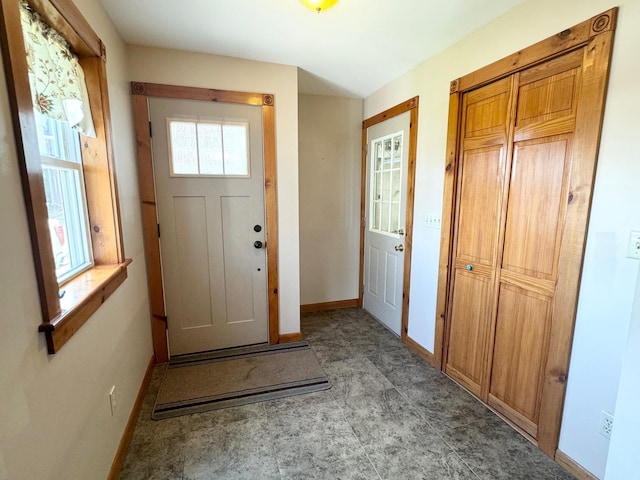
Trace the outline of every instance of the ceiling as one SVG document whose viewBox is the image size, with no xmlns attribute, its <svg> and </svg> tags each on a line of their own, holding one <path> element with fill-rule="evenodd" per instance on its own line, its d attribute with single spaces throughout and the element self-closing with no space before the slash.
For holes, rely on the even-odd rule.
<svg viewBox="0 0 640 480">
<path fill-rule="evenodd" d="M 365 97 L 417 65 L 427 58 L 441 51 L 516 5 L 523 0 L 342 0 L 333 8 L 319 15 L 309 10 L 296 0 L 100 0 L 124 40 L 130 44 L 179 49 L 296 66 L 300 68 L 300 91 L 304 93 Z"/>
</svg>

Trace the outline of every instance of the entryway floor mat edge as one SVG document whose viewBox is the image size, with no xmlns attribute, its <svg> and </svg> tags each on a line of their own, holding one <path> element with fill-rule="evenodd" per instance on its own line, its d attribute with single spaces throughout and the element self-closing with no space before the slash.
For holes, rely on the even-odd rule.
<svg viewBox="0 0 640 480">
<path fill-rule="evenodd" d="M 170 362 L 160 386 L 152 414 L 154 421 L 184 415 L 272 400 L 280 398 L 331 389 L 331 382 L 325 374 L 308 342 L 304 341 L 274 345 L 260 345 L 230 349 L 191 356 L 184 356 Z"/>
</svg>

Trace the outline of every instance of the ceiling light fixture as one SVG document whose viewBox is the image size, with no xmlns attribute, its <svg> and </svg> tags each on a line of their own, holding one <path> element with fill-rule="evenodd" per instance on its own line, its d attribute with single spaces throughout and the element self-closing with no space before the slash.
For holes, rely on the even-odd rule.
<svg viewBox="0 0 640 480">
<path fill-rule="evenodd" d="M 334 6 L 339 0 L 300 0 L 302 4 L 303 4 L 308 8 L 318 13 L 320 13 Z"/>
</svg>

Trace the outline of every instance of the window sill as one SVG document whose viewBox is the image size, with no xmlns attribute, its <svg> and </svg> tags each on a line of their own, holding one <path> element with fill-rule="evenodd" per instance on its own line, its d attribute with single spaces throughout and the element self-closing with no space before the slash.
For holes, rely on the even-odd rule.
<svg viewBox="0 0 640 480">
<path fill-rule="evenodd" d="M 122 263 L 111 265 L 97 266 L 87 271 L 65 284 L 63 288 L 65 295 L 60 299 L 61 313 L 49 322 L 40 325 L 39 330 L 45 334 L 49 354 L 54 354 L 63 346 L 127 278 L 127 266 L 133 261 L 129 259 Z"/>
</svg>

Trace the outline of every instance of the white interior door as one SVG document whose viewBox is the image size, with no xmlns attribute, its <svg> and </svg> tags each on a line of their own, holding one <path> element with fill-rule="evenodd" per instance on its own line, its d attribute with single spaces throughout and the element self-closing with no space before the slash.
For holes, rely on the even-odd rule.
<svg viewBox="0 0 640 480">
<path fill-rule="evenodd" d="M 367 132 L 368 146 L 366 171 L 365 242 L 365 263 L 363 305 L 365 310 L 399 336 L 401 332 L 403 279 L 404 275 L 404 237 L 406 214 L 406 192 L 408 165 L 408 151 L 410 120 L 410 113 L 406 112 L 369 128 Z"/>
<path fill-rule="evenodd" d="M 165 300 L 168 321 L 169 347 L 171 356 L 238 346 L 268 342 L 267 288 L 264 184 L 261 107 L 188 100 L 151 98 L 149 104 L 152 127 L 152 140 Z"/>
</svg>

